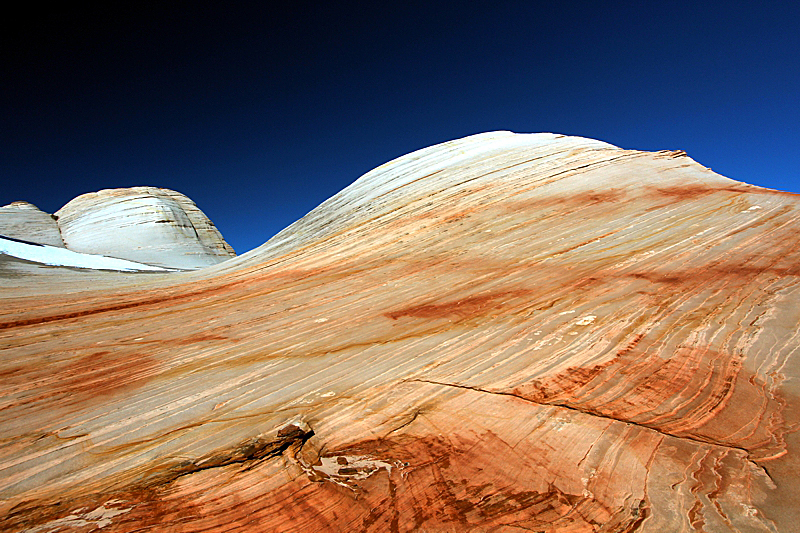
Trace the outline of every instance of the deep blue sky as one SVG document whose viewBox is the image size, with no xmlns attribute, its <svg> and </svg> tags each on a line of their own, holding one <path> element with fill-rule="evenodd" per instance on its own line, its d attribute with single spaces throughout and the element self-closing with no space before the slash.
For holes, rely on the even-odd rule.
<svg viewBox="0 0 800 533">
<path fill-rule="evenodd" d="M 624 147 L 650 150 L 683 149 L 701 163 L 730 178 L 800 193 L 800 9 L 798 2 L 483 2 L 428 2 L 379 3 L 287 3 L 283 8 L 265 7 L 267 2 L 105 3 L 89 8 L 47 8 L 30 2 L 24 15 L 3 14 L 0 102 L 0 205 L 24 199 L 51 213 L 77 195 L 103 188 L 149 185 L 172 188 L 192 197 L 239 253 L 255 247 L 375 166 L 421 147 L 483 131 L 554 132 L 597 138 Z"/>
</svg>

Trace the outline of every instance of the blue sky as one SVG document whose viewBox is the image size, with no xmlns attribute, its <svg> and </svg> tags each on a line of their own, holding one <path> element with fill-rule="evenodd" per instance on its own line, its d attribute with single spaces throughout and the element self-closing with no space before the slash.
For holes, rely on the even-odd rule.
<svg viewBox="0 0 800 533">
<path fill-rule="evenodd" d="M 375 166 L 415 149 L 482 131 L 555 132 L 597 138 L 623 147 L 648 150 L 682 149 L 699 162 L 732 179 L 800 193 L 800 8 L 797 3 L 643 2 L 498 2 L 407 2 L 394 6 L 343 2 L 323 7 L 298 1 L 279 9 L 261 3 L 173 2 L 32 10 L 4 20 L 0 93 L 0 204 L 24 199 L 51 213 L 79 194 L 105 188 L 150 185 L 176 189 L 193 199 L 240 254 L 258 245 Z"/>
</svg>

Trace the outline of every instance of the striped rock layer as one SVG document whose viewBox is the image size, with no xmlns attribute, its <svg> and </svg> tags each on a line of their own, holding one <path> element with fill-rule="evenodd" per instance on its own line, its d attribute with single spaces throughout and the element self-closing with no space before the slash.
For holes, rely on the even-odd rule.
<svg viewBox="0 0 800 533">
<path fill-rule="evenodd" d="M 78 196 L 55 213 L 60 231 L 67 248 L 80 253 L 104 255 L 163 267 L 191 269 L 200 268 L 215 264 L 235 256 L 233 249 L 226 243 L 215 226 L 191 200 L 182 194 L 171 190 L 152 187 L 135 187 L 120 189 L 107 189 Z"/>
<path fill-rule="evenodd" d="M 571 136 L 494 132 L 425 148 L 376 168 L 261 247 L 245 255 L 196 272 L 164 274 L 64 273 L 31 274 L 51 287 L 45 295 L 19 285 L 0 291 L 0 522 L 4 531 L 203 532 L 411 531 L 552 532 L 790 532 L 800 523 L 800 362 L 800 197 L 724 179 L 680 152 L 640 152 Z"/>
<path fill-rule="evenodd" d="M 64 244 L 55 218 L 39 209 L 34 205 L 22 200 L 0 207 L 0 235 L 35 242 L 41 244 L 64 248 Z"/>
</svg>

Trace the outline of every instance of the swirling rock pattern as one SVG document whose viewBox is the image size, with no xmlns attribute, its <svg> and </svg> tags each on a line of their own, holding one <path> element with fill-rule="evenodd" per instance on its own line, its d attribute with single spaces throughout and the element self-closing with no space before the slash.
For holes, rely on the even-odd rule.
<svg viewBox="0 0 800 533">
<path fill-rule="evenodd" d="M 151 187 L 135 187 L 123 189 L 108 189 L 79 196 L 57 211 L 58 225 L 67 248 L 77 252 L 104 255 L 163 267 L 191 269 L 213 265 L 235 256 L 233 249 L 226 243 L 214 225 L 190 199 L 176 191 Z"/>
<path fill-rule="evenodd" d="M 640 152 L 570 136 L 493 132 L 438 145 L 401 157 L 372 171 L 258 249 L 205 270 L 165 275 L 126 274 L 118 287 L 27 296 L 22 288 L 0 292 L 0 374 L 0 514 L 5 531 L 300 531 L 790 532 L 800 523 L 799 354 L 800 197 L 722 178 L 680 152 Z"/>
</svg>

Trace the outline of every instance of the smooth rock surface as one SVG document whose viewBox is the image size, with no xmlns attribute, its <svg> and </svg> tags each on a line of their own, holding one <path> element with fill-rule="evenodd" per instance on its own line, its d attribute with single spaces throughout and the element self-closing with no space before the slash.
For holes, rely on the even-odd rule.
<svg viewBox="0 0 800 533">
<path fill-rule="evenodd" d="M 61 237 L 59 229 L 55 219 L 50 215 L 38 209 L 35 205 L 22 201 L 17 201 L 0 208 L 0 235 L 51 246 L 64 247 L 64 243 Z"/>
<path fill-rule="evenodd" d="M 124 189 L 108 189 L 78 196 L 56 212 L 60 231 L 66 247 L 76 252 L 103 255 L 169 268 L 195 269 L 215 264 L 235 256 L 233 249 L 226 243 L 214 225 L 191 200 L 178 192 L 152 187 L 135 187 Z"/>
<path fill-rule="evenodd" d="M 492 132 L 420 150 L 376 168 L 261 247 L 232 260 L 195 272 L 164 274 L 93 273 L 97 288 L 64 281 L 46 295 L 0 286 L 0 522 L 6 531 L 304 532 L 309 531 L 792 532 L 800 521 L 800 385 L 800 305 L 800 196 L 754 187 L 719 176 L 679 152 L 640 152 L 571 136 Z"/>
</svg>

